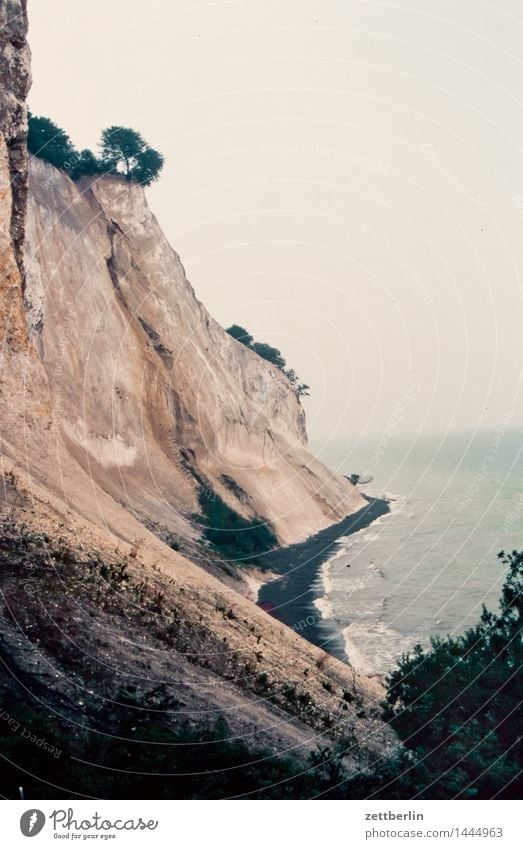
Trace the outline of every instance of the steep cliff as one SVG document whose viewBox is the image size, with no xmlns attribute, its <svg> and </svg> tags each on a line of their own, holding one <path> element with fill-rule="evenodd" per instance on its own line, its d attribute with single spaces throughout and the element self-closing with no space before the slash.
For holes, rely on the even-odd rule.
<svg viewBox="0 0 523 849">
<path fill-rule="evenodd" d="M 0 92 L 0 132 L 6 145 L 7 163 L 7 171 L 3 172 L 2 181 L 8 173 L 12 192 L 9 230 L 18 264 L 21 265 L 25 220 L 27 188 L 27 151 L 26 140 L 27 120 L 26 99 L 31 84 L 30 53 L 27 41 L 27 17 L 26 0 L 9 0 L 0 4 L 0 78 L 2 85 Z"/>
<path fill-rule="evenodd" d="M 159 728 L 204 727 L 216 716 L 226 720 L 233 735 L 276 753 L 306 755 L 319 739 L 351 738 L 353 769 L 369 763 L 396 744 L 375 714 L 381 687 L 306 641 L 238 593 L 240 579 L 222 569 L 219 580 L 158 538 L 156 523 L 192 538 L 202 491 L 217 491 L 238 513 L 269 518 L 283 542 L 307 535 L 358 508 L 362 499 L 345 480 L 332 475 L 307 453 L 302 410 L 282 374 L 228 337 L 196 300 L 179 260 L 165 240 L 139 189 L 111 177 L 77 186 L 63 174 L 35 159 L 31 164 L 29 209 L 27 218 L 26 96 L 30 78 L 25 1 L 0 3 L 0 593 L 0 700 L 32 721 L 45 722 L 45 732 L 64 749 L 56 776 L 49 777 L 50 757 L 34 764 L 35 746 L 24 744 L 2 789 L 3 796 L 15 796 L 21 783 L 31 799 L 97 793 L 78 767 L 78 745 L 87 732 L 94 740 L 94 760 L 107 737 L 120 734 L 114 707 L 130 711 L 130 731 L 142 713 Z M 119 796 L 122 761 L 118 753 L 114 760 L 115 794 Z M 176 754 L 169 744 L 165 765 L 176 770 Z M 203 764 L 213 748 L 213 741 L 197 752 Z"/>
<path fill-rule="evenodd" d="M 359 493 L 343 478 L 335 476 L 307 452 L 303 410 L 283 373 L 231 338 L 206 312 L 187 280 L 180 259 L 167 242 L 146 201 L 142 188 L 116 177 L 84 180 L 78 185 L 46 163 L 33 158 L 30 168 L 30 194 L 26 249 L 26 297 L 31 336 L 40 353 L 51 389 L 54 413 L 69 451 L 94 481 L 138 517 L 158 522 L 172 530 L 190 533 L 189 519 L 198 509 L 198 491 L 215 492 L 240 515 L 268 519 L 283 543 L 305 537 L 364 506 Z"/>
</svg>

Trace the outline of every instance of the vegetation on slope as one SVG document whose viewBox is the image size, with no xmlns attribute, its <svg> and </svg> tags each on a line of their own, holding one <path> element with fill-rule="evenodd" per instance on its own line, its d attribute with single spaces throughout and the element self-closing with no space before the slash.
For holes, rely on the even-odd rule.
<svg viewBox="0 0 523 849">
<path fill-rule="evenodd" d="M 512 785 L 523 772 L 523 725 L 521 671 L 523 660 L 522 632 L 523 612 L 523 552 L 513 551 L 510 555 L 501 552 L 498 556 L 508 572 L 502 591 L 499 613 L 484 608 L 479 623 L 460 637 L 433 638 L 431 649 L 426 651 L 418 644 L 411 653 L 404 655 L 398 668 L 389 676 L 384 718 L 391 723 L 412 755 L 416 765 L 408 769 L 402 780 L 423 798 L 474 798 L 509 797 L 518 790 Z"/>
<path fill-rule="evenodd" d="M 14 799 L 22 785 L 27 799 L 87 796 L 106 798 L 220 798 L 241 795 L 257 798 L 345 798 L 350 799 L 519 798 L 517 783 L 523 768 L 521 701 L 518 673 L 521 667 L 523 552 L 499 555 L 508 572 L 503 588 L 499 613 L 484 610 L 478 625 L 459 638 L 434 639 L 429 651 L 417 646 L 390 676 L 383 718 L 393 725 L 403 743 L 393 754 L 373 755 L 351 734 L 349 722 L 341 736 L 319 747 L 306 762 L 276 756 L 232 736 L 222 718 L 214 724 L 186 721 L 186 712 L 169 686 L 139 675 L 126 656 L 137 650 L 139 660 L 146 645 L 167 649 L 166 658 L 182 653 L 197 663 L 226 664 L 214 670 L 226 680 L 235 681 L 318 729 L 327 718 L 305 690 L 295 684 L 274 686 L 263 666 L 262 643 L 253 635 L 256 650 L 247 662 L 237 652 L 219 651 L 219 638 L 197 621 L 191 622 L 177 592 L 132 570 L 130 560 L 108 563 L 92 552 L 72 550 L 65 541 L 53 541 L 10 521 L 4 523 L 0 537 L 1 586 L 6 605 L 0 623 L 16 622 L 15 640 L 0 627 L 0 754 L 2 758 L 0 793 Z M 346 712 L 358 696 L 348 691 L 342 695 Z M 224 610 L 224 618 L 234 631 L 235 612 Z M 324 682 L 325 691 L 333 690 L 331 681 Z M 29 649 L 32 660 L 21 664 Z M 327 735 L 336 728 L 323 724 Z"/>
<path fill-rule="evenodd" d="M 227 333 L 253 351 L 261 357 L 275 366 L 286 376 L 298 398 L 309 395 L 309 386 L 301 382 L 298 376 L 294 370 L 287 367 L 286 361 L 282 355 L 280 350 L 265 343 L 255 342 L 253 337 L 244 327 L 234 324 L 225 329 Z"/>
</svg>

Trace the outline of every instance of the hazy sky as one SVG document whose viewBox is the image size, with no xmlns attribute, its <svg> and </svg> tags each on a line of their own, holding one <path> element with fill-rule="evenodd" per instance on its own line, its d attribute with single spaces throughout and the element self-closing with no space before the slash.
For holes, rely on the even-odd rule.
<svg viewBox="0 0 523 849">
<path fill-rule="evenodd" d="M 160 183 L 148 190 L 151 205 L 184 264 L 199 297 L 222 324 L 243 323 L 258 339 L 278 346 L 312 391 L 307 407 L 310 434 L 316 440 L 396 431 L 441 430 L 523 423 L 521 379 L 523 311 L 523 9 L 517 0 L 403 0 L 397 3 L 368 0 L 247 0 L 207 3 L 190 0 L 82 0 L 29 0 L 34 82 L 30 100 L 32 111 L 49 116 L 66 129 L 78 147 L 97 145 L 100 129 L 113 123 L 133 126 L 167 157 Z"/>
</svg>

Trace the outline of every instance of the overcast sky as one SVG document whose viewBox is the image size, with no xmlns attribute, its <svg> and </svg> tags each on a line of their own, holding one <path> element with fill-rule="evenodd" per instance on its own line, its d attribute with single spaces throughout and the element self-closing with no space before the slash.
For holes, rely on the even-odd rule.
<svg viewBox="0 0 523 849">
<path fill-rule="evenodd" d="M 160 182 L 148 190 L 150 204 L 182 261 L 199 297 L 222 324 L 242 323 L 260 340 L 278 346 L 312 392 L 306 403 L 310 433 L 315 441 L 383 433 L 395 416 L 398 433 L 502 426 L 506 419 L 522 425 L 523 231 L 523 9 L 517 0 L 403 0 L 397 3 L 350 0 L 248 0 L 207 3 L 190 0 L 82 0 L 29 0 L 34 82 L 29 102 L 33 111 L 50 117 L 67 130 L 78 147 L 96 146 L 101 128 L 113 124 L 131 125 L 167 157 Z"/>
</svg>

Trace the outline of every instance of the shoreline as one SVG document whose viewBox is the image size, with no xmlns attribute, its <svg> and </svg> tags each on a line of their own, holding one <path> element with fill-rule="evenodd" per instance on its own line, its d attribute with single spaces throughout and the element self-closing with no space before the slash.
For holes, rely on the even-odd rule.
<svg viewBox="0 0 523 849">
<path fill-rule="evenodd" d="M 320 586 L 322 565 L 336 552 L 340 538 L 354 534 L 370 525 L 380 517 L 390 512 L 389 500 L 364 496 L 368 502 L 367 506 L 348 516 L 340 522 L 316 534 L 305 541 L 268 554 L 259 559 L 261 569 L 272 574 L 259 588 L 257 604 L 310 642 L 347 664 L 348 660 L 343 633 L 333 627 L 332 621 L 322 616 L 321 605 L 314 604 L 325 596 L 324 588 Z"/>
</svg>

